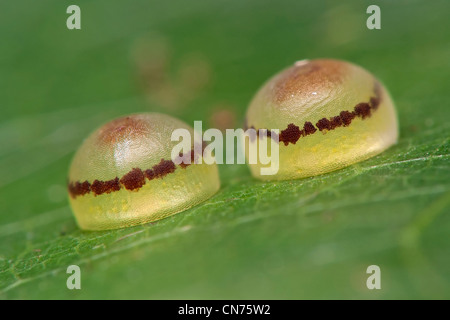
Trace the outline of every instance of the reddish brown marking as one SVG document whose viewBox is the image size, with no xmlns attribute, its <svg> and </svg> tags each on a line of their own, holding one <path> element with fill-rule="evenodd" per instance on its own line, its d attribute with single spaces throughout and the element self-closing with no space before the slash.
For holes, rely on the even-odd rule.
<svg viewBox="0 0 450 320">
<path fill-rule="evenodd" d="M 341 120 L 340 116 L 335 116 L 330 119 L 331 125 L 331 130 L 341 126 L 343 125 L 342 118 Z"/>
<path fill-rule="evenodd" d="M 89 193 L 91 190 L 91 186 L 89 182 L 87 181 L 83 181 L 85 182 L 74 182 L 76 183 L 71 182 L 69 185 L 69 193 L 72 194 L 83 195 Z"/>
<path fill-rule="evenodd" d="M 199 154 L 201 154 L 202 155 L 207 145 L 206 142 L 203 141 L 201 145 L 200 144 L 196 144 L 193 149 L 188 152 L 185 154 L 179 153 L 179 159 L 181 160 L 180 167 L 184 169 L 185 168 L 192 164 L 196 163 L 196 152 L 197 154 L 197 159 Z"/>
<path fill-rule="evenodd" d="M 355 116 L 353 113 L 354 112 L 345 111 L 341 111 L 340 115 L 341 121 L 342 119 L 343 126 L 346 126 L 350 125 Z"/>
<path fill-rule="evenodd" d="M 105 193 L 111 193 L 111 192 L 120 190 L 119 178 L 115 177 L 117 178 L 111 180 L 105 181 L 94 180 L 94 181 L 91 185 L 91 190 L 94 194 L 95 195 L 99 195 Z"/>
<path fill-rule="evenodd" d="M 278 138 L 278 140 L 283 142 L 286 146 L 290 143 L 294 144 L 298 141 L 300 137 L 304 137 L 309 135 L 315 133 L 317 130 L 312 123 L 307 121 L 304 125 L 302 130 L 300 130 L 298 126 L 297 126 L 292 123 L 288 125 L 287 129 L 283 130 L 280 134 Z M 272 136 L 274 136 L 276 132 L 272 132 Z"/>
<path fill-rule="evenodd" d="M 372 109 L 375 110 L 377 109 L 381 101 L 381 97 L 382 93 L 381 84 L 377 81 L 375 81 L 374 88 L 375 97 L 371 97 L 369 103 Z"/>
<path fill-rule="evenodd" d="M 195 162 L 195 155 L 194 150 L 192 150 L 185 154 L 180 153 L 179 156 L 181 159 L 180 167 L 184 169 L 185 168 Z"/>
<path fill-rule="evenodd" d="M 172 173 L 174 172 L 176 168 L 175 165 L 172 160 L 167 160 L 161 159 L 160 163 L 154 166 L 153 167 L 153 171 L 156 179 L 157 178 L 161 178 L 170 173 Z"/>
<path fill-rule="evenodd" d="M 105 181 L 95 180 L 91 185 L 88 181 L 80 182 L 70 182 L 68 186 L 69 194 L 74 198 L 93 192 L 95 196 L 120 190 L 122 186 L 128 190 L 138 190 L 146 183 L 145 178 L 146 178 L 150 181 L 157 178 L 161 178 L 175 171 L 176 167 L 173 161 L 161 159 L 161 161 L 150 169 L 143 171 L 139 168 L 134 168 L 120 179 L 117 177 L 111 180 Z M 194 154 L 193 149 L 187 154 L 189 155 Z M 206 146 L 207 145 L 202 145 L 202 151 Z M 182 164 L 180 164 L 181 168 Z"/>
<path fill-rule="evenodd" d="M 141 188 L 145 183 L 145 176 L 143 171 L 139 168 L 133 168 L 131 171 L 126 174 L 120 179 L 120 183 L 128 190 L 135 190 Z"/>
<path fill-rule="evenodd" d="M 295 144 L 301 136 L 301 132 L 298 126 L 295 125 L 291 123 L 286 129 L 281 131 L 279 137 L 279 141 L 283 141 L 286 146 L 287 144 L 291 143 Z"/>
<path fill-rule="evenodd" d="M 152 169 L 148 169 L 146 170 L 145 171 L 145 177 L 149 180 L 151 180 L 155 178 L 155 174 L 153 170 Z"/>
<path fill-rule="evenodd" d="M 317 130 L 312 123 L 307 121 L 306 123 L 305 121 L 303 132 L 304 130 L 304 136 L 311 135 L 309 134 L 314 134 Z"/>
<path fill-rule="evenodd" d="M 321 131 L 326 130 L 330 130 L 331 128 L 331 122 L 326 118 L 321 118 L 316 124 L 317 128 Z"/>
<path fill-rule="evenodd" d="M 371 116 L 371 108 L 369 104 L 367 103 L 359 103 L 359 104 L 355 106 L 354 111 L 355 114 L 363 119 L 364 119 Z"/>
<path fill-rule="evenodd" d="M 299 127 L 292 123 L 288 124 L 288 127 L 280 133 L 278 141 L 283 142 L 286 146 L 290 143 L 295 144 L 300 138 L 314 133 L 318 130 L 325 131 L 333 130 L 339 127 L 345 126 L 343 127 L 349 126 L 354 119 L 358 117 L 364 120 L 372 115 L 372 112 L 376 110 L 381 102 L 381 85 L 375 80 L 374 89 L 375 97 L 371 97 L 369 103 L 365 102 L 359 103 L 355 106 L 353 111 L 341 111 L 339 115 L 329 118 L 322 118 L 316 123 L 316 127 L 310 122 L 306 121 L 301 131 Z M 274 138 L 274 132 L 272 132 L 272 138 Z M 260 131 L 256 131 L 258 135 Z M 254 126 L 249 127 L 254 129 Z"/>
<path fill-rule="evenodd" d="M 113 145 L 119 141 L 129 138 L 136 138 L 145 135 L 147 135 L 150 129 L 146 121 L 142 119 L 137 115 L 133 115 L 131 116 L 123 117 L 112 121 L 108 123 L 101 127 L 98 136 L 98 140 L 100 144 L 109 144 Z"/>
<path fill-rule="evenodd" d="M 304 63 L 290 67 L 277 76 L 274 80 L 272 92 L 274 101 L 278 103 L 281 103 L 292 98 L 292 95 L 303 94 L 310 94 L 311 91 L 326 90 L 330 89 L 338 83 L 341 83 L 348 69 L 348 64 L 339 61 L 323 59 L 324 60 L 318 60 L 306 61 Z"/>
<path fill-rule="evenodd" d="M 375 110 L 377 109 L 380 103 L 380 99 L 379 98 L 371 97 L 370 100 L 369 105 L 370 103 L 371 108 Z"/>
</svg>

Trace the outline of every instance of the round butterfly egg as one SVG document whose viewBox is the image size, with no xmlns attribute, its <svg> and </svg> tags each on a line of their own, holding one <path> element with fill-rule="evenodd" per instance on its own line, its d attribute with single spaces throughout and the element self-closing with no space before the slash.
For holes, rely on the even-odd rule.
<svg viewBox="0 0 450 320">
<path fill-rule="evenodd" d="M 171 158 L 172 148 L 178 143 L 171 141 L 172 132 L 177 129 L 187 129 L 193 138 L 194 130 L 183 122 L 167 115 L 155 113 L 143 113 L 120 118 L 107 123 L 89 136 L 83 143 L 74 156 L 69 172 L 69 182 L 68 186 L 70 203 L 80 228 L 88 230 L 102 230 L 126 227 L 156 221 L 184 210 L 210 198 L 220 187 L 217 165 L 198 161 L 194 156 L 194 144 L 190 153 L 179 155 L 194 161 L 185 161 L 177 165 Z"/>
<path fill-rule="evenodd" d="M 268 175 L 261 175 L 261 168 L 266 166 L 260 163 L 250 164 L 251 172 L 255 177 L 266 180 L 281 180 L 301 178 L 326 173 L 369 158 L 382 152 L 398 141 L 398 124 L 396 112 L 392 100 L 384 86 L 369 72 L 358 66 L 344 61 L 328 59 L 298 61 L 292 66 L 280 72 L 267 81 L 252 99 L 246 114 L 246 128 L 267 129 L 270 134 L 266 138 L 263 134 L 259 139 L 250 140 L 250 143 L 268 143 L 267 139 L 278 139 L 279 145 L 278 171 Z M 273 130 L 278 129 L 278 134 Z"/>
</svg>

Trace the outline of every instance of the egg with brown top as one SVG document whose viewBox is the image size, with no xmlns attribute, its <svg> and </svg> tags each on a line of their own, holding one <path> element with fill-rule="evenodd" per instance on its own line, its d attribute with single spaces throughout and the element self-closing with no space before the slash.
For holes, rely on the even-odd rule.
<svg viewBox="0 0 450 320">
<path fill-rule="evenodd" d="M 260 169 L 266 165 L 260 163 L 250 164 L 251 172 L 255 177 L 266 180 L 286 180 L 318 175 L 342 168 L 377 155 L 396 143 L 398 138 L 398 121 L 393 101 L 384 86 L 370 73 L 361 67 L 345 61 L 325 59 L 299 61 L 269 79 L 255 95 L 248 108 L 246 115 L 246 128 L 268 129 L 271 134 L 249 143 L 267 143 L 266 139 L 278 138 L 279 146 L 278 171 L 268 175 L 260 175 Z M 279 134 L 270 131 L 278 128 Z"/>
<path fill-rule="evenodd" d="M 114 120 L 104 125 L 89 136 L 77 151 L 70 166 L 68 187 L 70 203 L 78 223 L 82 229 L 93 230 L 100 230 L 120 228 L 156 221 L 184 210 L 210 198 L 220 187 L 217 164 L 208 164 L 193 157 L 194 143 L 190 154 L 179 156 L 193 158 L 191 164 L 181 163 L 176 165 L 171 157 L 172 149 L 178 142 L 171 142 L 172 132 L 177 129 L 186 129 L 194 137 L 194 130 L 183 122 L 167 115 L 155 113 L 145 113 L 132 115 Z"/>
</svg>

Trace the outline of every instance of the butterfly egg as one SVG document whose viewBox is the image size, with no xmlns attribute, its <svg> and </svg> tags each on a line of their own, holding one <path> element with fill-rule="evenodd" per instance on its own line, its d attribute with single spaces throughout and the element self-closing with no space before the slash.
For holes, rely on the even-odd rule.
<svg viewBox="0 0 450 320">
<path fill-rule="evenodd" d="M 171 142 L 172 132 L 176 129 L 187 129 L 194 138 L 194 130 L 183 122 L 166 115 L 154 113 L 144 113 L 116 119 L 99 128 L 86 139 L 74 156 L 69 173 L 69 183 L 68 187 L 70 203 L 78 223 L 82 229 L 93 230 L 101 230 L 125 227 L 155 221 L 177 213 L 208 199 L 219 190 L 220 185 L 217 167 L 215 163 L 211 165 L 200 162 L 201 153 L 195 158 L 194 147 L 186 154 L 180 154 L 184 159 L 189 158 L 193 160 L 190 165 L 184 161 L 177 166 L 171 157 L 172 149 L 179 141 Z"/>
<path fill-rule="evenodd" d="M 268 143 L 267 139 L 278 137 L 279 143 L 278 171 L 272 175 L 261 175 L 260 169 L 267 166 L 258 162 L 250 165 L 251 173 L 258 178 L 268 180 L 278 180 L 293 179 L 323 174 L 369 158 L 381 152 L 397 142 L 398 136 L 398 125 L 396 113 L 392 100 L 384 87 L 372 74 L 360 67 L 344 61 L 325 59 L 299 61 L 269 79 L 255 95 L 248 108 L 246 115 L 246 127 L 257 129 L 279 129 L 279 134 L 273 133 L 266 139 L 262 134 L 259 139 L 253 139 L 250 143 Z"/>
</svg>

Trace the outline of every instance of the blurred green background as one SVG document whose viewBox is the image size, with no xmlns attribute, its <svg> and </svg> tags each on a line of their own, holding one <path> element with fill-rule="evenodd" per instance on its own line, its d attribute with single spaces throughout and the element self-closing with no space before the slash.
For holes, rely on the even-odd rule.
<svg viewBox="0 0 450 320">
<path fill-rule="evenodd" d="M 0 25 L 0 299 L 73 298 L 256 298 L 346 298 L 359 299 L 450 298 L 450 256 L 449 251 L 450 209 L 449 131 L 450 40 L 449 1 L 375 1 L 381 8 L 381 30 L 366 29 L 366 9 L 374 1 L 146 1 L 18 1 L 2 1 Z M 260 85 L 274 73 L 301 58 L 335 57 L 357 63 L 376 74 L 390 91 L 397 106 L 401 133 L 400 143 L 379 156 L 336 172 L 303 180 L 265 183 L 254 180 L 245 165 L 219 166 L 223 186 L 216 196 L 195 208 L 153 224 L 106 232 L 81 232 L 76 225 L 67 203 L 66 178 L 71 157 L 84 138 L 98 126 L 120 115 L 148 111 L 165 112 L 187 121 L 202 120 L 210 127 L 240 127 L 247 104 Z M 71 291 L 66 288 L 66 268 L 75 263 L 82 269 L 82 289 Z M 71 3 L 81 6 L 82 30 L 66 29 L 66 9 Z M 366 289 L 366 268 L 373 263 L 381 267 L 381 290 Z"/>
</svg>

